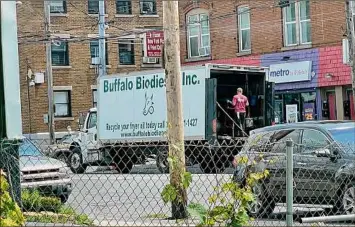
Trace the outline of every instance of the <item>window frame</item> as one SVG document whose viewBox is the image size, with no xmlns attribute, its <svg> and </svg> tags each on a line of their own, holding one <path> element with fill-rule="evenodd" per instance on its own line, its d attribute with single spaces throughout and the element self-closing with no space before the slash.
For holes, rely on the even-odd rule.
<svg viewBox="0 0 355 227">
<path fill-rule="evenodd" d="M 211 56 L 211 35 L 210 18 L 209 13 L 207 10 L 201 9 L 197 9 L 193 11 L 191 11 L 187 14 L 186 14 L 187 34 L 187 46 L 188 58 L 190 59 L 207 57 Z M 192 56 L 191 51 L 191 38 L 195 38 L 197 37 L 198 39 L 198 56 Z M 208 21 L 208 35 L 207 34 L 203 34 L 202 30 L 202 26 L 201 19 L 202 16 L 206 16 L 208 18 L 207 23 Z M 203 36 L 208 36 L 209 43 L 209 45 L 207 46 L 203 46 Z M 189 30 L 193 27 L 197 27 L 198 29 L 198 34 L 196 35 L 191 35 L 191 30 Z M 208 50 L 208 54 L 202 55 L 201 56 L 200 49 L 203 48 L 207 48 Z M 198 18 L 198 23 L 190 23 L 190 19 L 195 16 L 199 17 Z"/>
<path fill-rule="evenodd" d="M 92 105 L 94 108 L 97 107 L 97 89 L 92 89 Z M 96 97 L 96 102 L 95 100 Z M 96 96 L 95 94 L 96 92 Z"/>
<path fill-rule="evenodd" d="M 98 15 L 99 13 L 99 1 L 101 0 L 87 0 L 87 6 L 88 4 L 87 10 L 89 11 L 87 11 L 89 15 Z M 97 8 L 97 12 L 91 12 L 90 10 L 90 6 L 89 2 L 91 2 L 89 1 L 96 2 L 98 3 Z M 106 0 L 104 0 L 104 10 L 106 15 L 107 9 L 106 3 L 107 4 Z"/>
<path fill-rule="evenodd" d="M 120 39 L 122 40 L 118 40 L 118 61 L 119 65 L 134 65 L 136 64 L 135 57 L 135 53 L 134 40 L 128 39 L 130 40 L 126 40 Z M 133 61 L 129 64 L 123 63 L 121 61 L 121 49 L 120 45 L 125 45 L 130 46 L 131 50 L 130 52 L 132 56 L 133 53 L 133 58 L 131 55 L 131 60 Z M 121 42 L 128 42 L 126 43 L 119 43 Z"/>
<path fill-rule="evenodd" d="M 310 25 L 308 26 L 311 26 L 311 19 L 310 17 L 311 13 L 308 14 L 309 19 L 303 20 L 301 20 L 301 3 L 300 1 L 297 1 L 290 3 L 290 5 L 282 9 L 283 23 L 283 29 L 284 45 L 285 47 L 289 47 L 301 45 L 307 45 L 312 44 L 312 38 L 310 33 L 310 41 L 308 42 L 303 42 L 302 38 L 303 33 L 301 24 L 305 22 L 309 23 Z M 291 24 L 295 24 L 296 26 L 296 42 L 291 44 L 288 43 L 288 39 L 287 26 Z M 291 22 L 287 22 L 287 11 L 288 7 L 291 7 L 291 4 L 295 4 L 295 20 Z M 306 0 L 303 2 L 307 2 L 309 4 L 310 4 L 310 0 Z"/>
<path fill-rule="evenodd" d="M 90 58 L 92 61 L 93 56 L 92 58 L 92 55 L 91 51 L 92 45 L 93 42 L 97 42 L 97 50 L 98 48 L 97 54 L 98 52 L 97 56 L 94 57 L 99 57 L 99 39 L 95 40 L 91 40 L 89 44 L 90 54 Z M 108 43 L 106 37 L 105 40 L 105 50 L 106 66 L 110 65 L 109 64 L 109 60 L 108 49 Z"/>
<path fill-rule="evenodd" d="M 132 0 L 118 0 L 114 1 L 116 2 L 116 14 L 121 15 L 132 15 Z M 120 7 L 118 3 L 119 2 L 124 2 L 128 3 L 128 12 L 122 13 L 123 12 L 119 12 L 119 7 Z"/>
<path fill-rule="evenodd" d="M 155 0 L 139 0 L 139 3 L 140 15 L 157 15 L 157 1 Z M 142 7 L 144 3 L 145 2 L 152 2 L 153 4 L 153 12 L 151 13 L 143 13 L 143 7 Z"/>
<path fill-rule="evenodd" d="M 239 52 L 250 52 L 251 50 L 251 24 L 250 9 L 248 5 L 242 5 L 237 7 L 238 17 L 238 23 L 239 45 Z M 246 30 L 249 30 L 249 36 L 248 36 L 250 47 L 249 49 L 243 49 L 243 39 L 242 32 Z M 242 28 L 242 14 L 244 14 L 244 13 L 248 15 L 249 23 L 249 24 L 248 28 Z M 248 10 L 246 11 L 248 12 L 243 12 L 241 15 L 240 11 L 244 9 Z"/>
<path fill-rule="evenodd" d="M 55 66 L 68 66 L 70 65 L 69 52 L 69 46 L 68 41 L 62 41 L 64 40 L 60 41 L 62 46 L 63 42 L 65 45 L 65 49 L 64 51 L 54 50 L 53 45 L 55 44 L 52 44 L 51 49 L 51 55 L 52 65 Z M 53 62 L 53 52 L 57 53 L 61 53 L 64 52 L 64 59 L 65 59 L 63 64 L 53 64 L 54 60 Z"/>
<path fill-rule="evenodd" d="M 50 4 L 50 13 L 53 14 L 66 14 L 67 12 L 67 7 L 66 0 L 58 1 L 60 0 L 56 0 L 54 1 L 50 1 L 49 6 Z M 56 11 L 52 11 L 52 7 L 51 9 L 52 5 L 51 4 L 55 2 L 61 2 L 62 4 L 63 10 L 62 12 Z"/>
<path fill-rule="evenodd" d="M 67 103 L 56 103 L 54 99 L 54 117 L 57 118 L 61 118 L 72 117 L 72 111 L 71 94 L 71 90 L 56 90 L 54 91 L 53 92 L 53 97 L 54 97 L 56 93 L 66 93 L 67 95 Z M 66 115 L 56 115 L 56 104 L 59 104 L 64 105 L 64 104 L 68 106 L 68 110 Z"/>
</svg>

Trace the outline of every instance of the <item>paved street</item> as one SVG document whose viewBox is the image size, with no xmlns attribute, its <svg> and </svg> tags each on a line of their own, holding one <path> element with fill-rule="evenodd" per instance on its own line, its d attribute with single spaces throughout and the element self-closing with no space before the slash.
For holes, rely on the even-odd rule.
<svg viewBox="0 0 355 227">
<path fill-rule="evenodd" d="M 72 175 L 74 183 L 74 188 L 72 194 L 69 199 L 68 204 L 80 212 L 86 213 L 95 220 L 95 224 L 106 226 L 129 226 L 134 225 L 138 226 L 159 225 L 176 225 L 175 221 L 170 221 L 165 219 L 170 216 L 170 207 L 165 205 L 161 199 L 160 193 L 164 185 L 168 183 L 168 175 L 164 174 L 160 174 L 153 163 L 147 165 L 135 166 L 131 174 L 124 175 L 115 173 L 114 171 L 97 172 L 94 168 L 90 169 L 87 174 L 79 175 Z M 198 167 L 198 165 L 188 169 L 193 173 L 193 182 L 188 193 L 189 201 L 206 203 L 207 199 L 212 192 L 217 183 L 221 183 L 231 177 L 232 169 L 226 169 L 227 174 L 213 175 L 202 174 Z M 273 220 L 254 220 L 253 226 L 281 226 L 285 225 L 285 208 L 282 204 L 275 208 Z M 309 211 L 313 209 L 302 206 L 294 209 L 298 211 Z M 191 225 L 193 221 L 191 220 L 187 224 Z M 317 216 L 320 214 L 313 214 Z"/>
</svg>

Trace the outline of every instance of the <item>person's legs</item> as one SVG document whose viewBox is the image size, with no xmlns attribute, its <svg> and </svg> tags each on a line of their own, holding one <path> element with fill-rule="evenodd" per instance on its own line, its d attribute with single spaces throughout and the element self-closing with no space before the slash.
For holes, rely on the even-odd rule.
<svg viewBox="0 0 355 227">
<path fill-rule="evenodd" d="M 245 130 L 245 119 L 246 113 L 240 113 L 240 120 L 241 124 L 240 122 L 241 127 L 243 130 L 244 132 Z"/>
</svg>

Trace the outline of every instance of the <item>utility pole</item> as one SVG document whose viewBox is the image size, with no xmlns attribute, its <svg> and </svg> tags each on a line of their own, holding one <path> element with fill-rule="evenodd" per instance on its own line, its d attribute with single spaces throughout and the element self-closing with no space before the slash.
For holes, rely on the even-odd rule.
<svg viewBox="0 0 355 227">
<path fill-rule="evenodd" d="M 352 89 L 353 103 L 349 104 L 352 105 L 353 105 L 355 111 L 355 57 L 354 44 L 355 46 L 353 30 L 354 28 L 353 13 L 352 9 L 353 10 L 350 6 L 350 0 L 345 0 L 346 6 L 346 11 L 347 31 L 347 37 L 349 44 L 349 49 L 350 61 L 351 69 Z"/>
<path fill-rule="evenodd" d="M 106 75 L 106 59 L 105 40 L 105 0 L 99 0 L 99 56 L 100 60 L 99 71 L 99 77 Z"/>
<path fill-rule="evenodd" d="M 164 48 L 164 54 L 166 87 L 167 109 L 168 132 L 169 150 L 169 155 L 174 161 L 170 165 L 170 183 L 176 190 L 177 188 L 178 195 L 176 200 L 172 202 L 172 218 L 177 219 L 187 218 L 187 196 L 186 189 L 182 186 L 182 182 L 185 171 L 184 127 L 183 124 L 182 88 L 181 74 L 180 53 L 179 15 L 178 8 L 178 1 L 163 1 Z"/>
<path fill-rule="evenodd" d="M 54 107 L 53 86 L 53 81 L 52 68 L 51 47 L 52 42 L 50 28 L 50 6 L 49 1 L 45 0 L 44 2 L 45 28 L 45 36 L 47 40 L 46 43 L 46 74 L 47 78 L 48 94 L 48 121 L 50 140 L 50 144 L 54 144 L 55 143 L 55 139 L 54 118 Z"/>
</svg>

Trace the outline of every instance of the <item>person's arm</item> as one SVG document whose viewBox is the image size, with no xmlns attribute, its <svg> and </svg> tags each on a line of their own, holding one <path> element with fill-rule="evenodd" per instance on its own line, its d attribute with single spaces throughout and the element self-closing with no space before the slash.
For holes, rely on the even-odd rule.
<svg viewBox="0 0 355 227">
<path fill-rule="evenodd" d="M 232 103 L 233 107 L 237 106 L 236 105 L 236 102 L 237 100 L 235 96 L 233 96 Z"/>
</svg>

